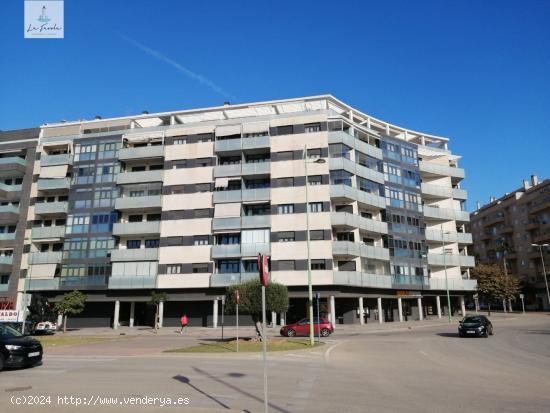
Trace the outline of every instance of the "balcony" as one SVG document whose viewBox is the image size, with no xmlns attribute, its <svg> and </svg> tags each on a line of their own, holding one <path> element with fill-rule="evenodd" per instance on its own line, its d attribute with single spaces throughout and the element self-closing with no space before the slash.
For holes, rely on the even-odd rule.
<svg viewBox="0 0 550 413">
<path fill-rule="evenodd" d="M 145 222 L 131 222 L 115 223 L 113 226 L 113 235 L 118 236 L 140 236 L 153 235 L 160 234 L 160 225 L 161 221 L 147 221 Z"/>
<path fill-rule="evenodd" d="M 59 215 L 68 213 L 68 202 L 65 201 L 61 202 L 48 202 L 38 203 L 34 205 L 35 214 L 44 216 L 47 215 Z"/>
<path fill-rule="evenodd" d="M 7 184 L 0 183 L 0 197 L 5 200 L 15 200 L 19 198 L 21 194 L 20 194 L 22 190 L 22 185 L 5 185 Z"/>
<path fill-rule="evenodd" d="M 4 224 L 13 223 L 17 222 L 19 218 L 19 206 L 11 205 L 4 205 L 0 206 L 0 224 Z"/>
<path fill-rule="evenodd" d="M 269 201 L 271 196 L 271 188 L 255 188 L 253 189 L 232 190 L 220 191 L 215 191 L 213 194 L 213 203 L 218 203 L 239 202 L 243 201 L 247 202 L 252 201 Z"/>
<path fill-rule="evenodd" d="M 24 281 L 26 282 L 26 287 L 27 291 L 34 291 L 55 290 L 59 290 L 59 278 L 43 279 L 38 279 L 28 278 Z"/>
<path fill-rule="evenodd" d="M 466 222 L 470 222 L 469 213 L 466 211 L 456 210 L 448 208 L 440 208 L 424 205 L 423 208 L 424 213 L 424 217 L 428 219 L 434 219 L 438 221 L 449 221 Z"/>
<path fill-rule="evenodd" d="M 488 217 L 487 218 L 483 223 L 484 226 L 490 226 L 494 225 L 498 223 L 504 222 L 505 220 L 504 214 L 499 214 L 499 215 Z"/>
<path fill-rule="evenodd" d="M 337 226 L 349 228 L 358 228 L 370 232 L 381 234 L 388 234 L 388 228 L 387 223 L 367 218 L 362 217 L 351 213 L 343 212 L 331 212 L 331 222 L 332 226 Z"/>
<path fill-rule="evenodd" d="M 271 215 L 259 215 L 255 216 L 232 217 L 228 218 L 213 218 L 213 230 L 239 229 L 242 228 L 263 228 L 271 226 Z"/>
<path fill-rule="evenodd" d="M 383 173 L 377 171 L 366 167 L 345 158 L 329 158 L 329 170 L 344 170 L 348 172 L 366 179 L 382 184 L 384 184 L 384 177 Z"/>
<path fill-rule="evenodd" d="M 370 274 L 361 272 L 347 271 L 333 271 L 333 281 L 335 285 L 343 285 L 378 288 L 392 288 L 391 276 L 385 275 Z"/>
<path fill-rule="evenodd" d="M 421 191 L 423 198 L 428 199 L 445 199 L 449 198 L 465 200 L 467 199 L 467 193 L 464 189 L 448 187 L 437 185 L 422 183 L 421 186 Z"/>
<path fill-rule="evenodd" d="M 465 179 L 465 174 L 464 169 L 430 162 L 420 161 L 419 164 L 419 170 L 426 175 L 431 177 L 448 176 L 456 180 Z"/>
<path fill-rule="evenodd" d="M 442 254 L 428 253 L 428 264 L 430 265 L 442 267 L 446 266 L 449 267 L 455 267 L 459 266 L 464 267 L 475 267 L 475 259 L 473 256 L 469 256 L 457 254 Z"/>
<path fill-rule="evenodd" d="M 13 261 L 13 256 L 0 255 L 0 265 L 4 265 L 11 266 Z"/>
<path fill-rule="evenodd" d="M 246 163 L 242 164 L 242 175 L 261 175 L 270 174 L 271 168 L 271 164 L 268 160 L 263 162 L 258 162 Z"/>
<path fill-rule="evenodd" d="M 29 261 L 30 264 L 57 264 L 61 263 L 62 257 L 62 251 L 53 251 L 51 252 L 34 252 L 30 254 Z"/>
<path fill-rule="evenodd" d="M 240 257 L 241 251 L 241 244 L 231 244 L 227 245 L 212 245 L 212 258 L 223 258 L 236 257 Z"/>
<path fill-rule="evenodd" d="M 215 147 L 214 145 L 215 152 L 231 152 L 240 151 L 242 143 L 240 138 L 236 138 L 234 139 L 226 139 L 216 140 L 215 143 Z"/>
<path fill-rule="evenodd" d="M 329 134 L 329 144 L 338 143 L 342 143 L 359 151 L 365 154 L 381 160 L 383 159 L 383 155 L 382 150 L 374 146 L 368 144 L 343 131 L 330 131 Z"/>
<path fill-rule="evenodd" d="M 34 227 L 31 232 L 31 236 L 33 240 L 42 239 L 59 239 L 64 238 L 65 232 L 65 226 L 52 226 L 48 227 Z"/>
<path fill-rule="evenodd" d="M 108 278 L 108 289 L 150 289 L 156 287 L 156 275 L 145 275 L 143 276 L 134 276 L 118 277 L 112 276 Z"/>
<path fill-rule="evenodd" d="M 69 178 L 56 178 L 52 179 L 40 178 L 37 183 L 37 187 L 38 191 L 53 191 L 68 190 L 70 187 L 70 182 Z"/>
<path fill-rule="evenodd" d="M 14 232 L 10 233 L 0 233 L 0 241 L 8 241 L 15 240 L 16 236 L 16 233 Z"/>
<path fill-rule="evenodd" d="M 59 282 L 59 289 L 71 290 L 76 289 L 101 289 L 107 286 L 107 276 L 69 276 L 67 277 L 62 277 L 58 278 Z"/>
<path fill-rule="evenodd" d="M 118 154 L 119 160 L 124 161 L 135 159 L 145 159 L 160 158 L 164 157 L 164 145 L 153 145 L 155 146 L 133 147 L 129 147 L 120 149 Z"/>
<path fill-rule="evenodd" d="M 218 258 L 245 257 L 257 257 L 258 254 L 270 254 L 270 243 L 246 243 L 244 244 L 216 245 L 212 245 L 212 258 Z"/>
<path fill-rule="evenodd" d="M 429 278 L 424 276 L 408 275 L 392 275 L 392 285 L 396 288 L 405 286 L 409 288 L 418 288 L 422 289 L 424 288 L 428 288 L 429 284 Z"/>
<path fill-rule="evenodd" d="M 347 241 L 333 241 L 332 245 L 332 249 L 333 255 L 338 256 L 358 256 L 373 259 L 389 261 L 389 250 L 385 248 Z"/>
<path fill-rule="evenodd" d="M 452 278 L 448 279 L 447 284 L 445 278 L 439 278 L 429 277 L 429 285 L 431 290 L 446 290 L 448 285 L 449 290 L 456 291 L 475 291 L 477 288 L 477 280 L 460 279 L 456 279 Z"/>
<path fill-rule="evenodd" d="M 425 233 L 427 241 L 431 241 L 441 243 L 446 243 L 473 244 L 472 233 L 463 233 L 457 232 L 447 233 L 443 233 L 439 230 L 431 229 L 426 229 Z"/>
<path fill-rule="evenodd" d="M 17 156 L 11 156 L 7 157 L 0 157 L 0 177 L 15 177 L 24 176 L 26 169 L 26 160 Z"/>
<path fill-rule="evenodd" d="M 73 164 L 73 155 L 71 154 L 43 155 L 43 154 L 40 159 L 40 167 L 48 166 L 71 165 Z"/>
<path fill-rule="evenodd" d="M 140 249 L 115 249 L 111 250 L 111 255 L 110 257 L 112 262 L 140 261 L 158 261 L 159 253 L 159 248 L 142 248 Z"/>
<path fill-rule="evenodd" d="M 339 185 L 330 185 L 330 196 L 331 198 L 356 201 L 363 204 L 376 207 L 382 209 L 386 209 L 386 200 L 384 197 L 377 195 L 373 193 L 366 192 L 350 186 L 341 184 Z"/>
<path fill-rule="evenodd" d="M 115 209 L 123 211 L 126 210 L 143 210 L 158 209 L 162 207 L 162 198 L 160 194 L 155 196 L 128 197 L 123 197 L 115 199 Z"/>
<path fill-rule="evenodd" d="M 223 287 L 248 281 L 258 279 L 258 275 L 257 271 L 252 273 L 244 273 L 212 274 L 210 280 L 210 287 Z"/>
<path fill-rule="evenodd" d="M 244 150 L 253 149 L 266 148 L 270 148 L 270 137 L 268 136 L 261 136 L 257 137 L 248 137 L 242 138 L 242 149 Z"/>
<path fill-rule="evenodd" d="M 128 184 L 135 184 L 153 182 L 162 182 L 163 178 L 163 170 L 150 170 L 146 171 L 123 172 L 118 174 L 117 180 L 117 184 L 121 185 Z"/>
<path fill-rule="evenodd" d="M 225 177 L 240 176 L 241 174 L 241 164 L 229 164 L 227 165 L 218 165 L 214 167 L 214 178 L 221 177 Z"/>
</svg>

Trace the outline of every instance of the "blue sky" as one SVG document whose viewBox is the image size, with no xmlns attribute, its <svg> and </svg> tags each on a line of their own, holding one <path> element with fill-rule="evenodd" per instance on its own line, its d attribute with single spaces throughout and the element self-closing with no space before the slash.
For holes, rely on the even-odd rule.
<svg viewBox="0 0 550 413">
<path fill-rule="evenodd" d="M 99 114 L 105 117 L 217 105 L 228 99 L 235 103 L 329 93 L 371 115 L 408 128 L 451 137 L 451 150 L 462 155 L 467 177 L 462 186 L 469 190 L 468 208 L 521 186 L 521 180 L 532 174 L 550 178 L 550 0 L 501 1 L 351 1 L 342 3 L 315 1 L 235 1 L 229 2 L 65 0 L 65 38 L 61 40 L 24 40 L 23 35 L 23 0 L 5 0 L 2 5 L 3 22 L 0 28 L 0 130 L 22 128 L 62 120 L 89 119 Z"/>
</svg>

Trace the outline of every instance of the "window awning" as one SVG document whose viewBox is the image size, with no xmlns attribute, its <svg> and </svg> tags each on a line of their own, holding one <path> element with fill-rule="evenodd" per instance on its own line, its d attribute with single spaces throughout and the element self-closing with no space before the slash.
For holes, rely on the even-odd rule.
<svg viewBox="0 0 550 413">
<path fill-rule="evenodd" d="M 62 178 L 66 177 L 68 169 L 68 165 L 61 165 L 57 166 L 53 166 L 41 167 L 40 172 L 40 177 L 43 178 Z"/>
<path fill-rule="evenodd" d="M 215 183 L 215 188 L 226 188 L 228 187 L 229 179 L 228 177 L 219 177 L 221 178 L 216 178 Z"/>
<path fill-rule="evenodd" d="M 225 203 L 221 204 L 216 204 L 215 206 L 214 217 L 216 218 L 237 217 L 241 217 L 241 203 Z"/>
<path fill-rule="evenodd" d="M 243 133 L 257 133 L 268 132 L 269 130 L 269 122 L 256 122 L 252 123 L 247 123 L 242 125 Z"/>
</svg>

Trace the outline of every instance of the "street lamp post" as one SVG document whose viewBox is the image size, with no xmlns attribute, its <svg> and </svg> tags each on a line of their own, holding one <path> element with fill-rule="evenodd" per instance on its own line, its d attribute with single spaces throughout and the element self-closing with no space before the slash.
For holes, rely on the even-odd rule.
<svg viewBox="0 0 550 413">
<path fill-rule="evenodd" d="M 547 277 L 544 260 L 542 249 L 543 247 L 547 247 L 550 245 L 548 244 L 532 244 L 532 246 L 538 247 L 540 252 L 541 262 L 542 260 L 543 274 L 546 288 L 548 303 L 549 307 L 550 305 L 550 294 Z"/>
<path fill-rule="evenodd" d="M 451 305 L 449 288 L 448 283 L 447 267 L 446 262 L 446 253 L 444 235 L 449 233 L 443 231 L 443 225 L 441 224 L 442 245 L 443 253 L 443 259 L 445 278 L 445 282 L 447 298 L 448 310 L 448 321 L 450 325 L 452 323 L 451 312 Z"/>
<path fill-rule="evenodd" d="M 305 180 L 306 220 L 306 230 L 307 252 L 308 281 L 308 303 L 309 319 L 310 329 L 309 333 L 310 345 L 314 347 L 314 326 L 313 303 L 312 281 L 311 268 L 310 240 L 309 225 L 309 215 L 310 211 L 308 193 L 308 189 L 309 185 L 308 180 L 308 163 L 315 163 L 322 164 L 326 162 L 323 158 L 319 158 L 313 161 L 307 161 L 307 145 L 305 145 L 304 150 L 303 157 L 305 173 Z"/>
</svg>

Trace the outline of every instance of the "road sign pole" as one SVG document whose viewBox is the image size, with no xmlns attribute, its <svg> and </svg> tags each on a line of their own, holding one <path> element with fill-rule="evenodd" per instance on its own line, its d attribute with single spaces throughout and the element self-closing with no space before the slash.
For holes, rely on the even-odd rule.
<svg viewBox="0 0 550 413">
<path fill-rule="evenodd" d="M 267 348 L 266 325 L 266 300 L 265 287 L 266 286 L 262 285 L 262 339 L 263 361 L 264 397 L 264 412 L 267 413 L 268 411 L 268 402 L 267 379 Z"/>
<path fill-rule="evenodd" d="M 320 293 L 316 293 L 317 308 L 317 312 L 318 330 L 318 342 L 320 345 L 320 340 L 321 334 L 320 329 L 321 331 L 320 324 Z"/>
<path fill-rule="evenodd" d="M 524 294 L 520 294 L 520 298 L 522 303 L 522 313 L 525 314 L 524 298 Z"/>
<path fill-rule="evenodd" d="M 221 327 L 222 342 L 224 339 L 224 312 L 225 298 L 225 294 L 221 299 L 222 303 L 222 307 L 221 322 Z"/>
<path fill-rule="evenodd" d="M 236 346 L 236 351 L 239 352 L 239 306 L 240 305 L 236 304 L 236 341 L 237 339 Z"/>
</svg>

